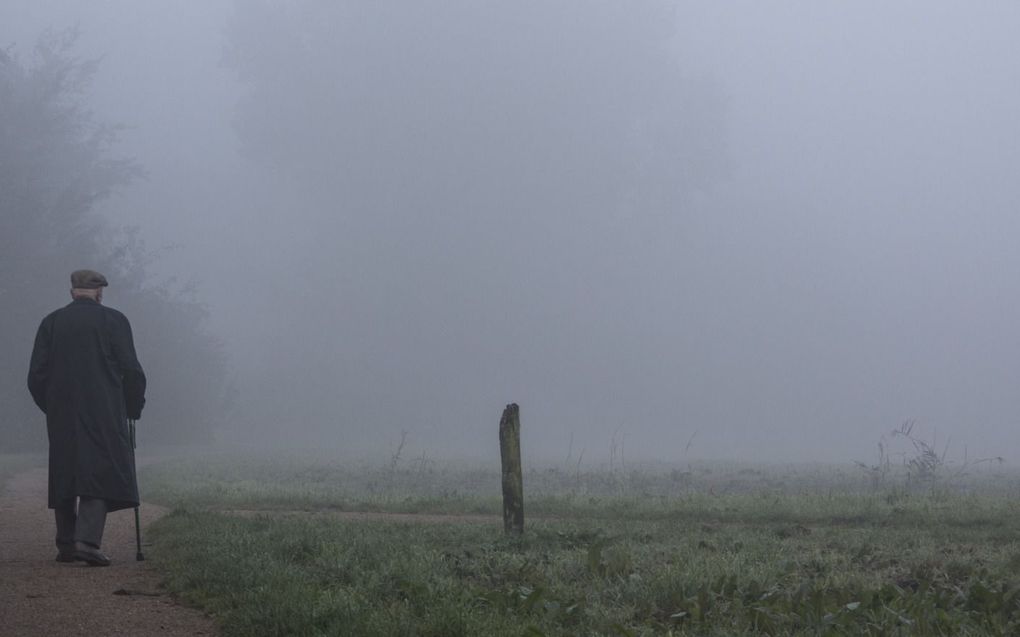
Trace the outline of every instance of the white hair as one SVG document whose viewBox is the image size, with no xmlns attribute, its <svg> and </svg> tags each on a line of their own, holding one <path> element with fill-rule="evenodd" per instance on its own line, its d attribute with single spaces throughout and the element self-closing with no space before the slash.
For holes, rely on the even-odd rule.
<svg viewBox="0 0 1020 637">
<path fill-rule="evenodd" d="M 85 298 L 100 302 L 102 299 L 102 288 L 89 289 L 85 288 L 71 288 L 71 295 L 73 299 L 78 299 Z"/>
</svg>

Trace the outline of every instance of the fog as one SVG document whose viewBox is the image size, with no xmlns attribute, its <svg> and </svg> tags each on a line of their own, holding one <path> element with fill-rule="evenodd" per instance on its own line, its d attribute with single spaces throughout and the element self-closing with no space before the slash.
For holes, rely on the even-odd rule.
<svg viewBox="0 0 1020 637">
<path fill-rule="evenodd" d="M 1020 251 L 1020 118 L 1020 5 L 1015 3 L 619 2 L 388 2 L 94 2 L 6 0 L 0 10 L 0 43 L 27 55 L 44 29 L 78 26 L 77 54 L 102 59 L 87 99 L 98 120 L 124 125 L 115 151 L 135 158 L 148 173 L 100 204 L 98 211 L 117 226 L 133 226 L 152 252 L 151 281 L 190 284 L 209 311 L 208 329 L 223 341 L 236 398 L 215 434 L 218 441 L 385 454 L 406 430 L 409 449 L 432 456 L 493 454 L 500 411 L 508 401 L 521 404 L 523 446 L 528 457 L 556 459 L 583 450 L 594 464 L 620 444 L 633 459 L 729 458 L 777 461 L 869 461 L 880 438 L 907 420 L 953 454 L 1020 456 Z M 189 400 L 150 386 L 149 402 Z M 144 325 L 134 326 L 143 365 L 148 345 Z M 53 281 L 53 307 L 66 299 L 66 282 Z M 112 279 L 107 303 L 118 307 L 117 282 Z"/>
</svg>

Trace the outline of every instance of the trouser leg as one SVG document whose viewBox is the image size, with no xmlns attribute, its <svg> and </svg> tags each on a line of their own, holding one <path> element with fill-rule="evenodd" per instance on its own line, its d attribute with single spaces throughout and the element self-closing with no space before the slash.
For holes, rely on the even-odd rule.
<svg viewBox="0 0 1020 637">
<path fill-rule="evenodd" d="M 59 550 L 72 550 L 75 538 L 76 520 L 76 498 L 69 498 L 58 503 L 58 505 L 54 510 L 56 525 L 56 544 Z"/>
<path fill-rule="evenodd" d="M 74 540 L 99 549 L 101 544 L 107 512 L 107 505 L 104 499 L 80 497 Z"/>
</svg>

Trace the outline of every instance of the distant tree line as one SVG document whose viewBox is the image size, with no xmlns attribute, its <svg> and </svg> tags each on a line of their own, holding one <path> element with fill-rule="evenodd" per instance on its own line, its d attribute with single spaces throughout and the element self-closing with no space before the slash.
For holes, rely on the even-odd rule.
<svg viewBox="0 0 1020 637">
<path fill-rule="evenodd" d="M 0 297 L 4 298 L 0 329 L 0 450 L 20 450 L 44 447 L 46 439 L 44 420 L 27 395 L 25 378 L 35 330 L 44 315 L 69 301 L 69 272 L 80 267 L 104 272 L 116 290 L 117 308 L 125 312 L 133 323 L 140 357 L 150 379 L 149 403 L 143 416 L 142 434 L 148 441 L 187 442 L 206 440 L 225 411 L 228 393 L 224 355 L 218 342 L 205 328 L 206 310 L 192 295 L 151 281 L 146 268 L 153 258 L 131 230 L 117 229 L 98 214 L 97 207 L 117 190 L 143 175 L 142 166 L 113 154 L 118 128 L 96 120 L 85 99 L 98 63 L 79 59 L 74 53 L 75 32 L 51 32 L 40 38 L 27 64 L 13 49 L 0 50 Z"/>
<path fill-rule="evenodd" d="M 599 361 L 614 355 L 614 330 L 603 319 L 620 321 L 653 304 L 627 279 L 640 276 L 649 238 L 682 224 L 694 193 L 710 190 L 727 168 L 723 92 L 712 80 L 689 72 L 677 50 L 677 5 L 669 0 L 556 0 L 417 0 L 405 2 L 239 0 L 226 32 L 225 62 L 242 83 L 234 121 L 240 148 L 262 178 L 254 186 L 273 207 L 287 211 L 286 223 L 316 232 L 304 256 L 301 286 L 279 291 L 303 309 L 304 331 L 288 330 L 288 339 L 264 344 L 275 365 L 273 389 L 286 397 L 257 415 L 274 424 L 301 412 L 310 425 L 360 434 L 366 422 L 393 422 L 394 435 L 423 411 L 442 412 L 447 423 L 475 423 L 487 413 L 484 396 L 502 395 L 508 385 L 547 393 L 554 383 L 563 405 L 569 391 L 584 396 L 589 415 L 565 409 L 563 417 L 617 420 L 611 391 L 591 398 L 590 381 Z M 310 380 L 310 359 L 318 364 Z"/>
</svg>

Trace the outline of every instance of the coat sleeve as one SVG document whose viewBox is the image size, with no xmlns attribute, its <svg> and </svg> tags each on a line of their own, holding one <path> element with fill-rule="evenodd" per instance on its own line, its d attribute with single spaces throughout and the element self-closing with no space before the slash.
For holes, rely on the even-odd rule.
<svg viewBox="0 0 1020 637">
<path fill-rule="evenodd" d="M 28 388 L 36 405 L 46 414 L 46 392 L 49 376 L 50 349 L 52 330 L 52 323 L 48 318 L 43 320 L 38 329 L 31 357 L 28 378 Z"/>
<path fill-rule="evenodd" d="M 112 337 L 112 345 L 114 356 L 120 368 L 122 374 L 127 417 L 132 420 L 139 419 L 145 403 L 146 377 L 136 355 L 131 327 L 126 317 L 120 315 Z"/>
</svg>

